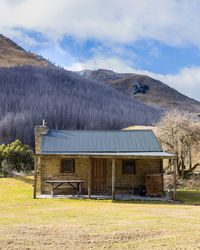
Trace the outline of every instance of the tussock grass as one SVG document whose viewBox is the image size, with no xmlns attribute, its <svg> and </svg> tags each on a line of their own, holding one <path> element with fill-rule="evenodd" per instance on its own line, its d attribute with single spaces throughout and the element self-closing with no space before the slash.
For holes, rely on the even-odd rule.
<svg viewBox="0 0 200 250">
<path fill-rule="evenodd" d="M 141 202 L 120 202 L 81 200 L 59 199 L 32 199 L 32 177 L 19 177 L 17 178 L 0 178 L 0 249 L 106 249 L 196 249 L 200 248 L 200 206 L 189 205 L 189 203 L 200 204 L 200 191 L 182 191 L 178 192 L 178 197 L 183 203 L 177 204 Z"/>
</svg>

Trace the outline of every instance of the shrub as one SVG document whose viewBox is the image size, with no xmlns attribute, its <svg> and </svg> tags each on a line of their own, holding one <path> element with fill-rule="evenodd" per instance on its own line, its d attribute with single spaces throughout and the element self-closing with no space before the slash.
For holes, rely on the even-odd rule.
<svg viewBox="0 0 200 250">
<path fill-rule="evenodd" d="M 3 153 L 5 148 L 6 148 L 5 144 L 1 144 L 3 145 L 0 145 L 0 172 L 2 172 L 2 163 L 4 159 Z"/>
<path fill-rule="evenodd" d="M 34 163 L 33 156 L 33 152 L 28 145 L 24 145 L 20 142 L 22 141 L 17 140 L 7 145 L 4 145 L 4 144 L 0 146 L 0 170 L 3 174 L 4 176 L 8 176 L 12 175 L 13 172 L 30 172 L 33 168 Z"/>
</svg>

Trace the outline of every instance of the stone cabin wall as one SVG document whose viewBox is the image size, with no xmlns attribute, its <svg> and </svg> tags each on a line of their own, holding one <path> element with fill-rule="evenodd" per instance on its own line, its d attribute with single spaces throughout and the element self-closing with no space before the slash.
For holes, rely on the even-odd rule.
<svg viewBox="0 0 200 250">
<path fill-rule="evenodd" d="M 41 181 L 42 182 L 38 181 L 38 191 L 45 194 L 50 194 L 51 189 L 51 185 L 46 183 L 45 181 L 52 178 L 56 176 L 62 176 L 62 178 L 71 176 L 71 177 L 75 176 L 85 181 L 82 185 L 82 193 L 87 195 L 88 181 L 88 172 L 90 161 L 89 159 L 75 159 L 75 173 L 61 173 L 61 163 L 64 158 L 58 157 L 43 157 L 41 160 L 41 171 L 40 169 L 41 177 Z M 126 184 L 139 185 L 145 185 L 145 178 L 146 174 L 157 173 L 161 173 L 162 169 L 162 160 L 152 159 L 140 159 L 136 160 L 136 174 L 122 174 L 122 159 L 116 159 L 116 183 L 124 185 Z M 112 159 L 106 159 L 106 184 L 111 186 L 112 180 Z M 71 194 L 76 193 L 72 188 L 66 187 L 61 187 L 54 193 L 67 193 Z"/>
</svg>

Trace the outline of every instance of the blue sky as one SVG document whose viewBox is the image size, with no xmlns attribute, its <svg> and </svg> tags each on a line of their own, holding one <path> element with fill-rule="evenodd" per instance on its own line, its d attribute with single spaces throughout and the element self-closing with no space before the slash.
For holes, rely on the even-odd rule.
<svg viewBox="0 0 200 250">
<path fill-rule="evenodd" d="M 53 62 L 70 70 L 95 69 L 102 68 L 111 69 L 118 72 L 130 72 L 148 75 L 164 82 L 182 93 L 187 95 L 200 101 L 200 34 L 199 30 L 200 24 L 200 0 L 100 0 L 45 0 L 41 1 L 37 0 L 0 0 L 0 33 L 9 37 L 26 49 L 39 54 Z"/>
</svg>

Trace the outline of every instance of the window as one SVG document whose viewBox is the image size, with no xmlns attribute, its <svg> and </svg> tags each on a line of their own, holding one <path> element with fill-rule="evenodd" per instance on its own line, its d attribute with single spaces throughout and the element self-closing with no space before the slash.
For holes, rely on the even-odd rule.
<svg viewBox="0 0 200 250">
<path fill-rule="evenodd" d="M 72 159 L 63 159 L 62 161 L 62 165 L 61 172 L 64 173 L 73 173 L 75 169 L 74 167 L 75 163 L 74 165 L 74 160 Z"/>
<path fill-rule="evenodd" d="M 123 160 L 122 164 L 123 174 L 136 174 L 135 167 L 135 160 Z"/>
</svg>

